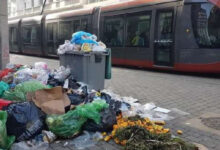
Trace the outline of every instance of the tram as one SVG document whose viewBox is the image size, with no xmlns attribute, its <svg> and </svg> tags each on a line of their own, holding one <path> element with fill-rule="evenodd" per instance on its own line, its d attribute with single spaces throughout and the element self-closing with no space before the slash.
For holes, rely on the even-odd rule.
<svg viewBox="0 0 220 150">
<path fill-rule="evenodd" d="M 189 72 L 208 73 L 220 73 L 220 7 L 206 0 L 132 0 L 134 1 L 122 2 L 106 6 L 75 10 L 39 16 L 35 16 L 21 19 L 9 20 L 9 30 L 10 52 L 15 53 L 40 56 L 43 57 L 57 57 L 57 49 L 59 45 L 64 43 L 65 40 L 71 39 L 72 33 L 82 30 L 95 34 L 109 47 L 112 49 L 112 61 L 114 65 L 129 66 L 147 68 L 153 68 L 161 70 L 169 70 Z"/>
</svg>

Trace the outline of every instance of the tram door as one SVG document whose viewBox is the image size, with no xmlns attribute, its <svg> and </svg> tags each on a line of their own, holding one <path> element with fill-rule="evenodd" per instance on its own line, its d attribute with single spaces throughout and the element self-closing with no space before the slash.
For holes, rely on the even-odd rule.
<svg viewBox="0 0 220 150">
<path fill-rule="evenodd" d="M 174 63 L 174 56 L 173 51 L 174 53 L 173 47 L 173 43 L 174 40 L 173 35 L 173 22 L 174 14 L 173 10 L 158 10 L 156 14 L 155 34 L 154 45 L 154 65 L 166 66 L 170 66 L 172 67 Z"/>
<path fill-rule="evenodd" d="M 48 54 L 51 55 L 56 55 L 56 50 L 58 46 L 58 24 L 56 23 L 48 23 L 47 26 L 47 46 Z"/>
</svg>

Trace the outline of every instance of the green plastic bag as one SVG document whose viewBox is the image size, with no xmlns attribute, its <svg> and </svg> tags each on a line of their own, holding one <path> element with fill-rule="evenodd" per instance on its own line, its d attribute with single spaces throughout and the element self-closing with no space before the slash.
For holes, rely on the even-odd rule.
<svg viewBox="0 0 220 150">
<path fill-rule="evenodd" d="M 38 81 L 32 80 L 34 81 L 29 81 L 21 83 L 15 86 L 15 88 L 11 90 L 7 91 L 4 92 L 3 97 L 4 99 L 9 100 L 23 102 L 21 101 L 26 101 L 26 94 L 29 92 L 34 92 L 41 89 L 49 88 L 49 86 L 45 85 Z"/>
<path fill-rule="evenodd" d="M 103 109 L 106 108 L 108 108 L 108 104 L 103 100 L 97 100 L 90 103 L 83 105 L 77 106 L 75 110 L 72 110 L 63 115 L 57 116 L 51 116 L 47 117 L 46 122 L 48 126 L 50 131 L 51 131 L 55 134 L 60 137 L 67 138 L 69 138 L 79 133 L 83 125 L 87 120 L 88 119 L 94 120 L 98 125 L 100 122 L 101 117 L 99 112 Z"/>
<path fill-rule="evenodd" d="M 7 90 L 9 89 L 9 85 L 6 83 L 2 81 L 0 83 L 0 97 L 2 97 L 3 93 Z"/>
<path fill-rule="evenodd" d="M 15 137 L 13 136 L 7 136 L 6 126 L 7 116 L 7 112 L 5 111 L 0 111 L 0 149 L 9 149 L 14 142 L 15 141 Z"/>
</svg>

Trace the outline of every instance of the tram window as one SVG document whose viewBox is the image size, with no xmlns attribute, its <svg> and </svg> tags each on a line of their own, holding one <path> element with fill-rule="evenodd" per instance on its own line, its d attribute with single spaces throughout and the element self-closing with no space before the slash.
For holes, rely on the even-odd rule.
<svg viewBox="0 0 220 150">
<path fill-rule="evenodd" d="M 27 26 L 23 27 L 23 41 L 25 44 L 38 45 L 40 42 L 40 27 L 38 26 Z"/>
<path fill-rule="evenodd" d="M 81 30 L 84 31 L 88 31 L 88 20 L 87 19 L 83 19 L 82 21 L 81 19 Z"/>
<path fill-rule="evenodd" d="M 71 39 L 72 33 L 71 26 L 71 22 L 69 21 L 65 22 L 60 23 L 60 38 L 62 41 L 63 43 L 66 39 L 67 40 Z"/>
<path fill-rule="evenodd" d="M 17 29 L 15 27 L 11 27 L 10 30 L 10 35 L 9 33 L 10 38 L 9 36 L 10 42 L 10 44 L 15 45 L 19 44 L 17 42 Z"/>
<path fill-rule="evenodd" d="M 51 23 L 50 24 L 49 23 L 47 27 L 48 31 L 48 41 L 53 41 L 53 24 Z"/>
<path fill-rule="evenodd" d="M 113 17 L 107 18 L 105 19 L 104 28 L 104 34 L 103 38 L 105 43 L 109 46 L 123 46 L 124 28 L 123 17 L 121 16 L 117 17 Z"/>
<path fill-rule="evenodd" d="M 197 42 L 200 48 L 220 48 L 220 8 L 217 7 L 210 3 L 205 3 L 201 4 L 196 4 L 192 5 L 192 11 L 191 9 L 192 15 L 192 22 L 194 34 Z"/>
<path fill-rule="evenodd" d="M 160 13 L 159 17 L 158 21 L 159 19 L 159 23 L 157 31 L 158 31 L 157 34 L 157 38 L 160 39 L 172 39 L 172 30 L 173 32 L 172 27 L 173 13 L 171 12 L 162 12 L 164 13 Z"/>
<path fill-rule="evenodd" d="M 73 32 L 81 31 L 80 30 L 80 20 L 77 20 L 73 21 Z"/>
<path fill-rule="evenodd" d="M 50 23 L 48 24 L 47 25 L 47 40 L 50 42 L 56 41 L 57 39 L 57 23 Z"/>
<path fill-rule="evenodd" d="M 127 16 L 127 35 L 126 46 L 130 46 L 145 47 L 149 47 L 150 35 L 150 30 L 151 16 L 150 14 L 146 14 L 146 11 L 144 15 L 144 13 L 134 14 L 132 14 Z"/>
</svg>

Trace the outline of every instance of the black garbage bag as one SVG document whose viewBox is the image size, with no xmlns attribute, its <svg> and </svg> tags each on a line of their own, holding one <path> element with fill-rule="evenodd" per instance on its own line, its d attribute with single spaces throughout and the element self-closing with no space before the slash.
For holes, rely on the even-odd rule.
<svg viewBox="0 0 220 150">
<path fill-rule="evenodd" d="M 48 78 L 47 84 L 53 87 L 59 86 L 63 86 L 64 84 L 64 82 L 59 81 L 59 80 L 54 78 L 53 76 L 49 75 L 49 80 Z"/>
<path fill-rule="evenodd" d="M 108 102 L 110 109 L 115 112 L 116 112 L 116 116 L 117 115 L 121 113 L 121 108 L 124 103 L 129 109 L 131 107 L 130 104 L 116 100 L 112 99 L 110 95 L 103 92 L 101 94 L 101 99 L 105 100 L 106 102 L 107 104 Z"/>
<path fill-rule="evenodd" d="M 74 93 L 75 94 L 67 94 L 70 100 L 72 106 L 73 105 L 78 105 L 85 102 L 85 98 L 87 98 L 83 95 L 78 94 Z"/>
<path fill-rule="evenodd" d="M 68 78 L 69 80 L 68 88 L 75 89 L 81 88 L 80 87 L 81 85 L 75 80 L 73 76 L 71 76 Z"/>
<path fill-rule="evenodd" d="M 112 111 L 116 112 L 116 115 L 119 115 L 121 112 L 121 108 L 124 103 L 128 108 L 129 110 L 131 106 L 130 105 L 130 104 L 117 100 L 112 99 L 110 95 L 103 92 L 102 91 L 100 98 L 100 99 L 105 100 L 108 105 L 109 103 L 109 107 Z M 96 93 L 95 92 L 93 93 L 88 94 L 86 98 L 85 99 L 85 103 L 91 103 L 95 98 L 96 97 Z"/>
<path fill-rule="evenodd" d="M 116 124 L 116 114 L 112 109 L 108 108 L 105 109 L 100 112 L 101 117 L 101 121 L 100 124 L 96 124 L 93 120 L 88 120 L 85 124 L 83 128 L 85 130 L 93 132 L 99 131 L 100 132 L 107 132 L 112 130 L 113 129 L 113 125 Z"/>
<path fill-rule="evenodd" d="M 103 92 L 101 94 L 101 99 L 103 99 L 109 104 L 112 99 L 110 95 Z"/>
<path fill-rule="evenodd" d="M 86 97 L 85 99 L 85 103 L 91 103 L 94 99 L 96 95 L 96 93 L 94 91 L 93 93 L 89 93 Z M 103 100 L 104 100 L 104 99 L 103 98 Z"/>
<path fill-rule="evenodd" d="M 80 87 L 81 91 L 82 90 L 80 94 L 76 93 L 71 93 L 67 94 L 70 100 L 72 106 L 73 105 L 78 105 L 82 103 L 87 103 L 88 101 L 87 102 L 88 98 L 88 93 L 87 86 Z"/>
<path fill-rule="evenodd" d="M 6 107 L 5 108 L 8 114 L 7 123 L 6 121 L 7 131 L 8 135 L 13 135 L 16 137 L 16 141 L 21 141 L 28 140 L 32 138 L 41 133 L 41 132 L 45 127 L 45 122 L 46 114 L 45 114 L 32 102 L 24 102 L 20 103 L 13 103 Z"/>
</svg>

